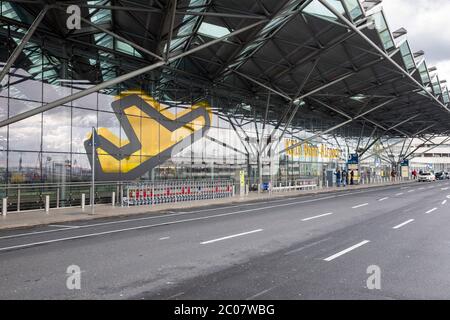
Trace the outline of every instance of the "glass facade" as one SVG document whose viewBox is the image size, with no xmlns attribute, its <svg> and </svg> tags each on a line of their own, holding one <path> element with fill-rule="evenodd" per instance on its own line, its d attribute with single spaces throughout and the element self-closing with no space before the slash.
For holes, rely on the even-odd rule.
<svg viewBox="0 0 450 320">
<path fill-rule="evenodd" d="M 116 173 L 110 181 L 143 179 L 228 178 L 237 179 L 240 170 L 245 170 L 251 183 L 255 183 L 259 177 L 257 152 L 263 121 L 253 121 L 242 116 L 231 118 L 215 106 L 216 98 L 205 93 L 202 99 L 191 100 L 172 94 L 170 100 L 159 91 L 129 90 L 114 88 L 92 94 L 0 129 L 0 182 L 4 184 L 51 183 L 89 181 L 91 177 L 91 155 L 86 143 L 91 137 L 92 128 L 112 145 L 109 150 L 102 144 L 96 151 L 101 170 Z M 272 145 L 261 158 L 262 175 L 265 180 L 294 180 L 307 176 L 319 177 L 324 167 L 336 167 L 337 163 L 345 161 L 347 155 L 336 147 L 317 139 L 309 144 L 283 153 L 293 142 L 297 143 L 311 135 L 297 128 L 294 136 L 287 129 L 280 142 Z M 87 83 L 82 84 L 64 80 L 51 83 L 37 79 L 23 69 L 16 69 L 5 81 L 0 93 L 0 118 L 5 119 L 74 93 L 87 87 Z M 135 104 L 125 105 L 126 97 L 141 97 L 146 102 L 145 109 L 138 109 Z M 273 124 L 266 124 L 264 139 L 274 131 L 274 138 L 278 139 L 283 133 L 283 126 L 275 131 Z M 132 177 L 127 173 L 140 166 L 138 177 Z M 133 143 L 133 136 L 141 147 L 134 150 L 128 150 Z M 230 102 L 230 106 L 243 108 L 241 103 Z M 156 88 L 155 83 L 141 85 L 147 88 Z M 207 116 L 201 114 L 200 110 L 207 110 Z M 174 126 L 172 132 L 166 128 L 170 125 Z M 126 127 L 127 122 L 131 125 L 132 131 Z M 251 105 L 246 105 L 251 114 Z"/>
</svg>

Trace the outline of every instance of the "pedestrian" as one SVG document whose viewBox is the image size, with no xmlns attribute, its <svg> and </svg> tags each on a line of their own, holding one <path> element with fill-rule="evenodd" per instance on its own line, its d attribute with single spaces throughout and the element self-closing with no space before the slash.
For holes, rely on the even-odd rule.
<svg viewBox="0 0 450 320">
<path fill-rule="evenodd" d="M 336 175 L 336 179 L 337 187 L 340 187 L 341 181 L 341 173 L 339 169 L 337 169 L 335 175 Z"/>
<path fill-rule="evenodd" d="M 342 175 L 342 181 L 343 187 L 347 187 L 346 186 L 348 183 L 348 172 L 345 170 L 343 170 Z"/>
<path fill-rule="evenodd" d="M 354 170 L 351 170 L 350 177 L 350 185 L 354 185 Z"/>
<path fill-rule="evenodd" d="M 392 169 L 391 173 L 391 177 L 392 181 L 394 181 L 396 176 L 396 173 L 394 169 Z"/>
</svg>

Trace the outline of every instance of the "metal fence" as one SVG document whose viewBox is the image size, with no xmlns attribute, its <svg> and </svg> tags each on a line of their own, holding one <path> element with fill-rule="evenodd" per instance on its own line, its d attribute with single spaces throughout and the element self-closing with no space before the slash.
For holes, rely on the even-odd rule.
<svg viewBox="0 0 450 320">
<path fill-rule="evenodd" d="M 117 195 L 122 184 L 118 182 L 96 183 L 94 196 L 91 195 L 91 184 L 84 182 L 82 183 L 68 183 L 60 184 L 56 183 L 38 184 L 23 184 L 0 186 L 0 198 L 7 198 L 7 210 L 12 212 L 17 211 L 23 211 L 40 209 L 44 209 L 46 204 L 46 197 L 48 196 L 50 208 L 72 207 L 81 205 L 82 195 L 84 194 L 87 203 L 90 203 L 91 199 L 95 197 L 95 203 L 112 203 L 111 195 L 115 191 Z"/>
<path fill-rule="evenodd" d="M 189 201 L 225 198 L 234 196 L 235 190 L 232 180 L 223 180 L 187 181 L 141 183 L 131 184 L 126 186 L 126 193 L 123 199 L 123 205 L 131 206 L 136 205 L 151 205 L 165 203 L 173 203 Z"/>
<path fill-rule="evenodd" d="M 290 181 L 283 181 L 281 180 L 277 181 L 273 181 L 270 186 L 270 192 L 281 192 L 297 190 L 306 190 L 316 188 L 318 185 L 319 178 L 304 178 L 302 179 L 298 179 Z"/>
</svg>

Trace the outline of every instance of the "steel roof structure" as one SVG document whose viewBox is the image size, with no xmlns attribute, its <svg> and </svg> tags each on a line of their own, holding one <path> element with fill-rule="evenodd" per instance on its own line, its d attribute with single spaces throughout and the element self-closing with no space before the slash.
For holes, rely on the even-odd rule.
<svg viewBox="0 0 450 320">
<path fill-rule="evenodd" d="M 277 128 L 298 127 L 309 130 L 317 136 L 343 132 L 354 137 L 428 137 L 432 135 L 447 135 L 450 130 L 449 94 L 444 82 L 426 63 L 423 52 L 411 52 L 405 29 L 390 31 L 380 0 L 161 0 L 23 1 L 1 1 L 0 28 L 0 59 L 7 62 L 0 75 L 0 81 L 12 65 L 24 67 L 34 76 L 50 82 L 70 75 L 73 79 L 90 81 L 96 86 L 0 122 L 0 128 L 81 97 L 91 92 L 141 87 L 146 80 L 151 82 L 153 91 L 170 100 L 198 99 L 213 95 L 215 108 L 223 113 L 250 119 L 265 119 Z M 81 29 L 68 30 L 67 25 L 67 7 L 72 4 L 81 7 Z M 37 64 L 33 53 L 42 57 Z"/>
</svg>

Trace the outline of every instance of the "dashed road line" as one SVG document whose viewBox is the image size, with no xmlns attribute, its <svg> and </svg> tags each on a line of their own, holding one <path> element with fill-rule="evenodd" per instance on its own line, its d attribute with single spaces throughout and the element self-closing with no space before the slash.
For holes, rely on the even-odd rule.
<svg viewBox="0 0 450 320">
<path fill-rule="evenodd" d="M 205 244 L 209 244 L 217 242 L 234 238 L 252 234 L 257 233 L 263 231 L 263 229 L 256 229 L 258 230 L 254 230 L 242 233 L 232 235 L 219 238 L 202 242 L 200 244 L 204 245 Z"/>
<path fill-rule="evenodd" d="M 303 221 L 303 222 L 312 220 L 320 218 L 334 214 L 332 213 L 325 213 L 327 214 L 323 214 L 307 218 L 301 220 Z"/>
<path fill-rule="evenodd" d="M 369 240 L 365 240 L 357 244 L 339 252 L 329 257 L 324 259 L 325 261 L 329 262 L 343 255 L 360 247 L 370 242 Z"/>
<path fill-rule="evenodd" d="M 67 229 L 76 229 L 81 227 L 78 226 L 62 225 L 48 225 L 48 227 L 66 228 Z"/>
<path fill-rule="evenodd" d="M 414 221 L 414 219 L 410 219 L 410 220 L 404 222 L 398 225 L 393 227 L 393 229 L 398 229 Z"/>
<path fill-rule="evenodd" d="M 380 202 L 384 201 L 390 198 L 388 197 L 384 197 L 384 198 L 377 200 Z"/>
<path fill-rule="evenodd" d="M 404 194 L 405 193 L 398 193 L 394 196 L 400 196 Z"/>
<path fill-rule="evenodd" d="M 431 213 L 437 210 L 437 208 L 434 208 L 430 210 L 425 213 L 427 214 Z"/>
<path fill-rule="evenodd" d="M 355 209 L 363 207 L 369 205 L 369 203 L 365 203 L 363 204 L 357 205 L 351 208 L 354 209 Z"/>
<path fill-rule="evenodd" d="M 167 298 L 167 300 L 174 299 L 183 295 L 184 293 L 185 292 L 182 292 L 178 293 Z"/>
<path fill-rule="evenodd" d="M 257 298 L 267 293 L 275 288 L 276 287 L 272 287 L 272 288 L 267 289 L 260 292 L 250 297 L 246 298 L 246 300 L 252 300 Z"/>
<path fill-rule="evenodd" d="M 442 205 L 445 205 L 447 202 L 447 200 L 444 200 L 442 203 Z"/>
</svg>

